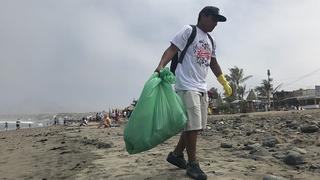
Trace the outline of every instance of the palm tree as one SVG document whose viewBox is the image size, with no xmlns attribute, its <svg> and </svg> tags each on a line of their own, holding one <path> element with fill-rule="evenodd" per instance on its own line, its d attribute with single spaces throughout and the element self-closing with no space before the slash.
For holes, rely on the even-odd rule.
<svg viewBox="0 0 320 180">
<path fill-rule="evenodd" d="M 270 81 L 263 79 L 261 83 L 261 86 L 257 86 L 255 89 L 257 92 L 258 97 L 260 97 L 264 98 L 268 97 L 268 92 L 272 92 L 273 90 L 272 85 L 271 83 L 273 79 L 271 78 L 270 77 Z"/>
<path fill-rule="evenodd" d="M 214 99 L 218 99 L 219 94 L 217 88 L 212 87 L 212 88 L 208 90 L 208 92 L 209 100 L 210 98 Z"/>
<path fill-rule="evenodd" d="M 209 104 L 208 109 L 209 107 L 212 111 L 213 110 L 215 105 L 218 105 L 214 102 L 217 102 L 217 100 L 219 97 L 220 96 L 218 92 L 217 88 L 212 87 L 209 91 L 208 89 L 208 100 Z"/>
<path fill-rule="evenodd" d="M 244 74 L 243 69 L 239 68 L 236 65 L 234 68 L 230 68 L 229 71 L 230 71 L 230 75 L 226 75 L 226 79 L 229 81 L 231 86 L 232 86 L 233 90 L 233 97 L 234 95 L 237 99 L 242 100 L 245 93 L 246 86 L 241 86 L 245 81 L 252 77 L 252 75 L 246 76 L 244 76 Z"/>
<path fill-rule="evenodd" d="M 246 85 L 242 85 L 244 86 L 239 86 L 238 89 L 238 95 L 240 100 L 243 100 L 244 95 L 247 93 L 246 90 Z"/>
</svg>

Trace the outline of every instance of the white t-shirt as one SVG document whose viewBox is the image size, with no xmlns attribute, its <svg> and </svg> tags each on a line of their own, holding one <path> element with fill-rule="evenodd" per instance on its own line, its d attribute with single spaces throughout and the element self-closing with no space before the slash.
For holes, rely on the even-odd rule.
<svg viewBox="0 0 320 180">
<path fill-rule="evenodd" d="M 197 33 L 194 40 L 190 45 L 187 50 L 184 58 L 182 64 L 178 63 L 175 73 L 176 75 L 176 79 L 175 90 L 191 90 L 201 92 L 207 92 L 207 87 L 206 78 L 209 68 L 210 70 L 210 65 L 211 57 L 215 57 L 215 44 L 212 48 L 212 44 L 207 34 L 208 33 L 203 32 L 200 28 L 196 27 L 197 29 Z M 171 43 L 178 47 L 181 52 L 185 47 L 190 36 L 192 31 L 192 26 L 188 25 L 182 28 L 175 36 L 171 41 Z"/>
</svg>

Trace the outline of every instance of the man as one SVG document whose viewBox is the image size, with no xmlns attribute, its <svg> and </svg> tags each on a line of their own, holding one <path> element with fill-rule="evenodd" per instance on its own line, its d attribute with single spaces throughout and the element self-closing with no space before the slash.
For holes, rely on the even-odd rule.
<svg viewBox="0 0 320 180">
<path fill-rule="evenodd" d="M 20 121 L 16 121 L 16 130 L 20 129 Z"/>
<path fill-rule="evenodd" d="M 215 52 L 215 46 L 211 41 L 208 32 L 211 32 L 216 27 L 217 23 L 226 21 L 225 17 L 219 14 L 219 9 L 212 6 L 206 6 L 200 12 L 198 18 L 198 22 L 196 26 L 196 35 L 194 40 L 188 48 L 184 57 L 183 62 L 178 64 L 175 71 L 176 77 L 176 81 L 175 88 L 179 96 L 180 96 L 186 107 L 188 119 L 184 130 L 181 134 L 179 141 L 174 151 L 169 153 L 167 160 L 170 163 L 178 167 L 186 170 L 188 176 L 195 179 L 207 179 L 206 174 L 201 170 L 196 158 L 196 144 L 198 131 L 200 131 L 206 128 L 208 100 L 206 78 L 209 67 L 218 79 L 219 82 L 223 85 L 226 95 L 229 96 L 232 94 L 232 90 L 225 78 L 216 59 Z M 182 30 L 177 33 L 175 37 L 171 40 L 171 44 L 165 51 L 156 70 L 158 72 L 168 64 L 168 63 L 178 51 L 182 51 L 186 45 L 192 30 L 192 26 L 185 26 Z M 184 149 L 186 149 L 188 157 L 188 164 L 185 160 L 183 154 Z"/>
<path fill-rule="evenodd" d="M 7 132 L 8 128 L 8 122 L 5 122 L 5 129 Z"/>
<path fill-rule="evenodd" d="M 104 125 L 104 123 L 105 111 L 101 112 L 99 112 L 98 115 L 99 120 L 99 124 L 98 128 L 99 128 Z"/>
<path fill-rule="evenodd" d="M 105 115 L 104 122 L 104 128 L 111 128 L 111 120 L 108 115 Z"/>
</svg>

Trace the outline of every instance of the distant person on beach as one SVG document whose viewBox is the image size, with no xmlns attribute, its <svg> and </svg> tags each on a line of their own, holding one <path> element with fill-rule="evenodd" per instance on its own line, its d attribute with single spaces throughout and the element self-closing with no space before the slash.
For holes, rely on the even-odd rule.
<svg viewBox="0 0 320 180">
<path fill-rule="evenodd" d="M 104 124 L 104 119 L 105 115 L 104 114 L 104 110 L 103 112 L 99 112 L 97 115 L 99 121 L 99 125 L 98 128 L 102 127 Z"/>
<path fill-rule="evenodd" d="M 123 117 L 126 118 L 127 118 L 127 112 L 125 111 L 123 111 Z"/>
<path fill-rule="evenodd" d="M 112 119 L 116 119 L 116 113 L 113 109 L 111 116 Z"/>
<path fill-rule="evenodd" d="M 111 127 L 111 120 L 108 115 L 106 115 L 104 121 L 104 128 Z"/>
<path fill-rule="evenodd" d="M 58 121 L 58 118 L 56 117 L 54 117 L 54 125 L 57 125 Z"/>
<path fill-rule="evenodd" d="M 8 128 L 8 122 L 5 122 L 5 129 L 7 132 Z"/>
<path fill-rule="evenodd" d="M 207 116 L 208 100 L 206 79 L 209 68 L 210 68 L 220 83 L 224 88 L 226 96 L 232 96 L 232 90 L 228 82 L 225 78 L 219 65 L 216 58 L 215 48 L 215 44 L 211 37 L 208 33 L 213 31 L 218 22 L 225 22 L 226 18 L 219 13 L 218 7 L 208 6 L 202 9 L 199 14 L 197 25 L 193 27 L 189 25 L 185 26 L 175 35 L 171 41 L 171 45 L 166 49 L 162 56 L 159 64 L 155 71 L 158 72 L 168 64 L 175 55 L 177 53 L 183 51 L 193 30 L 195 28 L 196 32 L 194 39 L 188 48 L 182 62 L 178 63 L 175 71 L 176 79 L 175 89 L 185 104 L 188 118 L 185 128 L 181 134 L 179 141 L 173 152 L 170 152 L 167 157 L 168 162 L 180 168 L 185 169 L 188 176 L 195 179 L 207 179 L 207 175 L 202 171 L 196 157 L 196 145 L 198 132 L 206 128 L 207 120 Z M 185 159 L 183 154 L 185 148 L 188 156 L 188 163 Z"/>
<path fill-rule="evenodd" d="M 87 126 L 88 124 L 88 122 L 86 118 L 84 116 L 82 119 L 82 123 L 81 121 L 80 126 Z"/>
<path fill-rule="evenodd" d="M 110 118 L 108 114 L 104 114 L 104 115 L 101 119 L 103 120 L 100 120 L 100 123 L 98 127 L 99 128 L 103 127 L 104 128 L 108 128 L 112 126 L 111 124 L 112 120 Z"/>
<path fill-rule="evenodd" d="M 96 121 L 100 121 L 99 113 L 96 113 Z"/>
<path fill-rule="evenodd" d="M 16 130 L 20 129 L 20 121 L 16 121 Z"/>
</svg>

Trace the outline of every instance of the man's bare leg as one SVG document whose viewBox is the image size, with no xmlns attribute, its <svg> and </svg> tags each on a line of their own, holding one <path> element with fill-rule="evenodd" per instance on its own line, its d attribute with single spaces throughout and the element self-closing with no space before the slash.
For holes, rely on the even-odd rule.
<svg viewBox="0 0 320 180">
<path fill-rule="evenodd" d="M 198 131 L 185 131 L 185 135 L 184 136 L 185 140 L 184 140 L 186 147 L 188 157 L 188 161 L 191 162 L 196 161 L 196 147 L 197 137 Z"/>
<path fill-rule="evenodd" d="M 173 152 L 175 155 L 181 155 L 186 147 L 185 138 L 185 132 L 182 132 L 180 136 L 179 142 L 178 143 Z"/>
<path fill-rule="evenodd" d="M 191 162 L 196 160 L 196 151 L 197 133 L 199 132 L 195 131 L 186 131 L 182 132 L 178 143 L 174 151 L 172 152 L 176 155 L 181 155 L 183 152 L 186 147 L 188 157 L 188 161 Z"/>
</svg>

